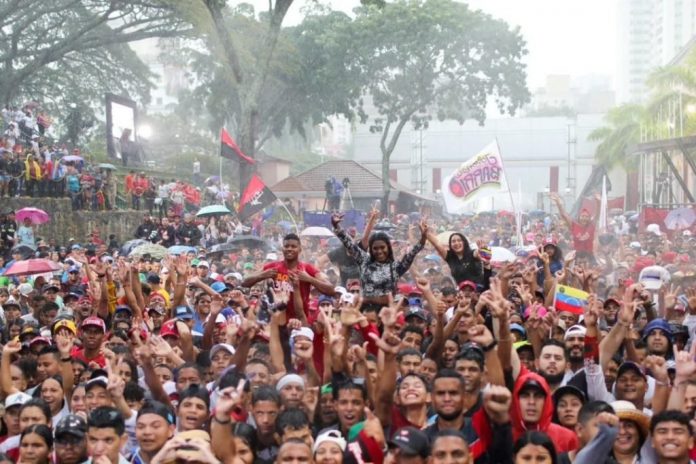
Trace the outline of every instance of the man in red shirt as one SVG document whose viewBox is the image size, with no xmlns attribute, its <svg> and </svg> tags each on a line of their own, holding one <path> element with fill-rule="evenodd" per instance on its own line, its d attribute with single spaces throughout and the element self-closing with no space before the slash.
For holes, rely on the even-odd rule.
<svg viewBox="0 0 696 464">
<path fill-rule="evenodd" d="M 106 328 L 104 321 L 100 318 L 95 316 L 90 316 L 82 321 L 80 337 L 82 342 L 82 348 L 73 348 L 72 357 L 75 359 L 79 359 L 85 362 L 92 367 L 104 368 L 106 365 L 106 360 L 104 356 L 100 351 L 104 337 Z"/>
<path fill-rule="evenodd" d="M 584 208 L 579 213 L 578 222 L 574 221 L 566 211 L 563 206 L 561 198 L 556 194 L 552 194 L 551 198 L 558 207 L 559 213 L 567 225 L 573 238 L 573 248 L 577 253 L 578 257 L 593 258 L 595 231 L 595 225 L 588 210 Z"/>
<path fill-rule="evenodd" d="M 274 288 L 287 290 L 291 295 L 287 305 L 287 318 L 298 318 L 304 322 L 309 308 L 310 289 L 313 285 L 319 292 L 331 296 L 335 295 L 334 287 L 329 281 L 327 277 L 311 264 L 299 261 L 299 257 L 302 251 L 300 238 L 294 232 L 285 236 L 283 240 L 283 260 L 266 263 L 260 273 L 249 275 L 241 284 L 246 287 L 252 287 L 257 283 L 269 279 L 273 280 Z M 295 287 L 293 280 L 299 285 L 304 314 L 296 314 L 295 309 L 293 292 Z"/>
</svg>

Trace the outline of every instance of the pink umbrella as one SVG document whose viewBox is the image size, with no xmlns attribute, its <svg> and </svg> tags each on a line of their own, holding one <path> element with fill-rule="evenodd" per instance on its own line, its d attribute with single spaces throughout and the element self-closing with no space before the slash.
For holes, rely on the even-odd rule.
<svg viewBox="0 0 696 464">
<path fill-rule="evenodd" d="M 14 263 L 4 272 L 3 276 L 15 276 L 30 275 L 46 273 L 57 271 L 62 269 L 60 265 L 57 263 L 47 259 L 28 259 L 30 260 L 18 261 Z"/>
<path fill-rule="evenodd" d="M 20 223 L 26 219 L 30 219 L 33 224 L 41 224 L 46 223 L 50 221 L 50 216 L 44 211 L 40 209 L 31 207 L 27 207 L 16 211 L 15 216 L 16 220 Z"/>
</svg>

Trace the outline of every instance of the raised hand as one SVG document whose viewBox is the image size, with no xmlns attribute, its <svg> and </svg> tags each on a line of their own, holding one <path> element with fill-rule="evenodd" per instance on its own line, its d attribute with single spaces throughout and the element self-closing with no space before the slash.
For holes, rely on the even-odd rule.
<svg viewBox="0 0 696 464">
<path fill-rule="evenodd" d="M 379 349 L 388 354 L 396 355 L 398 353 L 401 340 L 396 334 L 390 331 L 385 331 L 381 338 L 376 334 L 372 332 L 368 334 L 373 340 Z"/>
<path fill-rule="evenodd" d="M 696 287 L 692 287 L 686 290 L 687 302 L 690 310 L 692 311 L 696 311 Z"/>
<path fill-rule="evenodd" d="M 344 215 L 340 213 L 334 213 L 331 217 L 331 223 L 334 229 L 338 228 L 343 219 Z"/>
<path fill-rule="evenodd" d="M 658 356 L 654 355 L 650 355 L 645 358 L 644 362 L 644 366 L 649 370 L 651 374 L 658 382 L 667 383 L 669 382 L 669 377 L 665 358 Z"/>
<path fill-rule="evenodd" d="M 424 294 L 427 292 L 431 291 L 431 287 L 429 279 L 421 277 L 420 277 L 416 279 L 416 285 L 419 290 Z"/>
<path fill-rule="evenodd" d="M 696 343 L 692 343 L 690 351 L 680 351 L 676 353 L 675 358 L 676 368 L 675 381 L 675 385 L 681 381 L 685 381 L 692 377 L 696 372 Z"/>
<path fill-rule="evenodd" d="M 303 340 L 301 341 L 296 341 L 294 345 L 294 351 L 297 357 L 305 362 L 312 362 L 313 355 L 314 351 L 312 342 L 308 340 Z"/>
<path fill-rule="evenodd" d="M 20 352 L 22 349 L 22 345 L 20 341 L 18 340 L 12 340 L 7 343 L 4 346 L 2 351 L 2 355 L 5 356 L 11 356 L 12 354 L 16 354 Z"/>
<path fill-rule="evenodd" d="M 220 395 L 216 404 L 215 413 L 215 417 L 218 421 L 223 423 L 229 421 L 231 412 L 237 407 L 242 405 L 244 389 L 247 380 L 241 379 L 236 387 L 228 387 L 220 391 Z"/>
<path fill-rule="evenodd" d="M 483 347 L 489 346 L 494 341 L 494 337 L 485 325 L 481 324 L 472 327 L 468 329 L 469 340 Z"/>
<path fill-rule="evenodd" d="M 73 335 L 66 335 L 67 330 L 63 329 L 58 333 L 56 333 L 54 337 L 55 343 L 62 358 L 70 357 L 70 354 L 73 347 Z"/>
<path fill-rule="evenodd" d="M 364 410 L 365 419 L 363 429 L 366 435 L 372 438 L 377 442 L 380 447 L 384 446 L 386 443 L 385 435 L 384 434 L 384 430 L 380 421 L 368 407 L 365 407 Z"/>
<path fill-rule="evenodd" d="M 492 421 L 497 424 L 504 424 L 510 421 L 509 411 L 512 398 L 511 392 L 506 387 L 494 385 L 490 385 L 484 389 L 484 395 L 483 400 L 484 404 L 484 408 L 487 414 Z"/>
</svg>

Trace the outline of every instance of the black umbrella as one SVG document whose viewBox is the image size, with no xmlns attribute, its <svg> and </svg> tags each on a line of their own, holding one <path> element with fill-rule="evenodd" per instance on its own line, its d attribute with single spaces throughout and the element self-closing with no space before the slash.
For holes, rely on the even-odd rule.
<svg viewBox="0 0 696 464">
<path fill-rule="evenodd" d="M 251 235 L 241 235 L 235 237 L 227 243 L 230 245 L 234 245 L 236 249 L 243 248 L 248 248 L 255 249 L 260 248 L 266 250 L 270 248 L 270 244 L 264 240 L 259 237 Z"/>
<path fill-rule="evenodd" d="M 120 256 L 126 256 L 130 255 L 131 251 L 137 247 L 141 245 L 147 244 L 152 242 L 142 239 L 135 239 L 124 243 L 120 250 Z"/>
<path fill-rule="evenodd" d="M 18 253 L 22 255 L 23 258 L 26 259 L 31 256 L 34 256 L 35 252 L 35 250 L 31 247 L 27 245 L 16 245 L 12 250 L 12 254 Z"/>
</svg>

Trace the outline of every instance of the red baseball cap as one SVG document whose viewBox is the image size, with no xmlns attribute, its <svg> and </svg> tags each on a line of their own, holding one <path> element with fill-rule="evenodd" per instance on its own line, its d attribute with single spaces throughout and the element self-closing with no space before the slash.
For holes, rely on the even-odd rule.
<svg viewBox="0 0 696 464">
<path fill-rule="evenodd" d="M 468 287 L 475 291 L 477 290 L 477 285 L 473 282 L 469 280 L 464 280 L 466 281 L 462 281 L 458 286 L 459 290 L 463 290 L 464 288 Z"/>
<path fill-rule="evenodd" d="M 80 327 L 84 329 L 85 327 L 90 326 L 99 327 L 105 334 L 106 330 L 106 327 L 104 322 L 101 318 L 94 316 L 90 316 L 83 320 L 83 321 Z"/>
</svg>

